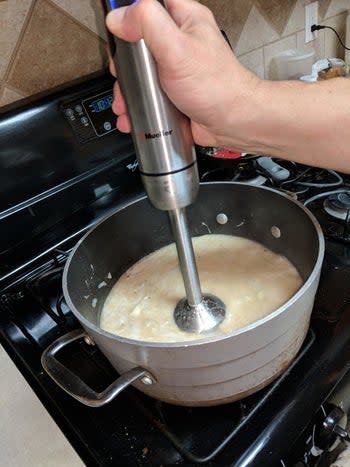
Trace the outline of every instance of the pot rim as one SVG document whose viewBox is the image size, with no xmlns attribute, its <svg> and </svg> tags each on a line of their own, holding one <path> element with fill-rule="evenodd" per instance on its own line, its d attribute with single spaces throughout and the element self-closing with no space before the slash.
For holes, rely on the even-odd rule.
<svg viewBox="0 0 350 467">
<path fill-rule="evenodd" d="M 69 256 L 65 265 L 62 278 L 63 293 L 68 306 L 76 317 L 83 325 L 108 338 L 115 339 L 122 343 L 144 347 L 159 348 L 178 348 L 200 346 L 232 338 L 250 331 L 272 320 L 281 314 L 295 302 L 304 294 L 314 281 L 321 267 L 323 261 L 325 249 L 325 243 L 323 233 L 320 224 L 310 210 L 304 206 L 301 202 L 295 200 L 288 195 L 272 188 L 263 186 L 255 187 L 254 188 L 270 191 L 285 198 L 296 205 L 304 211 L 311 221 L 316 231 L 319 243 L 318 248 L 318 254 L 313 268 L 309 276 L 300 289 L 286 302 L 274 311 L 260 319 L 241 328 L 237 329 L 230 333 L 204 337 L 201 339 L 176 342 L 157 342 L 137 340 L 117 335 L 104 330 L 84 317 L 75 306 L 70 297 L 68 290 L 67 279 L 68 269 L 76 251 L 88 236 L 103 223 L 113 216 L 117 213 L 142 200 L 147 199 L 147 195 L 141 195 L 129 201 L 122 204 L 113 212 L 100 221 L 81 238 L 74 247 Z M 247 184 L 240 182 L 235 182 L 226 181 L 222 182 L 208 182 L 200 183 L 201 186 L 222 185 L 232 185 L 247 186 Z"/>
</svg>

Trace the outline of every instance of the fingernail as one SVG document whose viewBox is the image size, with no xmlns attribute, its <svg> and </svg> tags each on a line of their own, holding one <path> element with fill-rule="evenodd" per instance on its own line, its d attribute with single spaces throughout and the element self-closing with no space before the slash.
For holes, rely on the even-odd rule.
<svg viewBox="0 0 350 467">
<path fill-rule="evenodd" d="M 122 7 L 115 9 L 108 13 L 106 17 L 106 24 L 108 28 L 112 33 L 117 34 L 120 32 L 120 28 L 124 18 L 127 7 Z"/>
</svg>

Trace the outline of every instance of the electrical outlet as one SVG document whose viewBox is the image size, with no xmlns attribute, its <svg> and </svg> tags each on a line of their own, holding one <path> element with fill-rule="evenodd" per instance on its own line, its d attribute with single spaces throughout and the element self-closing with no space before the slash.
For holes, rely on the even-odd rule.
<svg viewBox="0 0 350 467">
<path fill-rule="evenodd" d="M 311 26 L 315 24 L 318 24 L 318 20 L 319 2 L 315 1 L 305 6 L 305 43 L 312 41 L 317 38 L 317 31 L 313 32 L 311 32 Z"/>
</svg>

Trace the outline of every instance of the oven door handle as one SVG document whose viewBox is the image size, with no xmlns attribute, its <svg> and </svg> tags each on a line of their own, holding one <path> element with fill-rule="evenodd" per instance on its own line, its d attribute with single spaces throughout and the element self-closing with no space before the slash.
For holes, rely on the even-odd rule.
<svg viewBox="0 0 350 467">
<path fill-rule="evenodd" d="M 42 366 L 51 378 L 66 392 L 80 402 L 90 407 L 100 407 L 108 403 L 127 387 L 140 378 L 145 378 L 145 384 L 150 384 L 149 381 L 154 381 L 154 378 L 150 375 L 148 371 L 141 367 L 136 367 L 126 372 L 120 376 L 109 386 L 101 392 L 97 392 L 92 389 L 81 379 L 69 369 L 57 360 L 56 355 L 58 352 L 71 343 L 84 338 L 90 339 L 88 335 L 84 330 L 79 329 L 70 332 L 59 338 L 50 345 L 43 353 L 41 359 Z"/>
</svg>

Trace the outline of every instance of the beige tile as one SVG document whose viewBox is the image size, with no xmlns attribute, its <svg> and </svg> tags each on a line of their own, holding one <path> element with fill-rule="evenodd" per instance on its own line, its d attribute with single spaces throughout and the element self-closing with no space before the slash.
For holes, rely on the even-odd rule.
<svg viewBox="0 0 350 467">
<path fill-rule="evenodd" d="M 83 463 L 78 456 L 20 373 L 0 345 L 0 368 L 2 377 L 0 381 L 0 433 L 0 462 L 2 467 L 83 467 Z"/>
<path fill-rule="evenodd" d="M 279 36 L 257 9 L 258 8 L 253 7 L 244 26 L 236 47 L 235 48 L 236 55 L 242 55 L 250 51 L 258 48 L 267 43 L 275 41 L 280 38 Z"/>
<path fill-rule="evenodd" d="M 250 12 L 253 4 L 253 0 L 200 0 L 200 2 L 210 8 L 213 13 L 220 28 L 225 31 L 230 41 L 232 47 L 236 46 L 238 39 Z"/>
<path fill-rule="evenodd" d="M 345 42 L 348 48 L 350 48 L 350 11 L 347 15 L 346 24 L 346 42 Z M 350 64 L 350 50 L 346 50 L 345 53 L 345 59 L 348 64 Z"/>
<path fill-rule="evenodd" d="M 296 48 L 297 42 L 296 35 L 292 35 L 282 39 L 278 41 L 264 47 L 264 54 L 265 74 L 266 78 L 271 79 L 276 79 L 276 73 L 273 67 L 273 63 L 272 59 L 278 54 L 282 52 L 287 50 Z"/>
<path fill-rule="evenodd" d="M 260 48 L 239 57 L 238 57 L 240 62 L 246 67 L 249 69 L 259 77 L 263 79 L 265 78 L 264 61 L 263 50 L 264 49 Z"/>
<path fill-rule="evenodd" d="M 335 16 L 350 10 L 350 0 L 332 0 L 327 11 L 325 15 L 325 18 L 327 18 Z"/>
<path fill-rule="evenodd" d="M 5 86 L 4 87 L 3 91 L 0 97 L 0 107 L 11 103 L 17 101 L 21 99 L 25 96 L 16 91 L 13 90 Z"/>
<path fill-rule="evenodd" d="M 4 76 L 12 54 L 17 43 L 22 28 L 32 2 L 32 0 L 8 0 L 6 1 L 0 1 L 0 79 Z"/>
<path fill-rule="evenodd" d="M 340 44 L 335 34 L 330 30 L 324 30 L 325 38 L 325 57 L 329 58 L 334 57 L 340 58 L 344 59 L 345 54 L 343 48 Z M 327 24 L 335 29 L 336 29 L 343 41 L 345 41 L 346 27 L 346 20 L 347 12 L 337 16 L 329 19 L 327 19 Z"/>
<path fill-rule="evenodd" d="M 304 0 L 298 0 L 296 3 L 294 8 L 290 16 L 286 26 L 283 32 L 283 36 L 286 36 L 296 32 L 304 30 L 305 24 L 305 6 L 307 2 Z"/>
<path fill-rule="evenodd" d="M 11 86 L 26 94 L 33 94 L 43 90 L 49 89 L 59 84 L 64 83 L 102 68 L 106 61 L 106 48 L 104 42 L 94 34 L 78 24 L 71 18 L 46 0 L 37 0 L 33 13 L 18 51 L 8 82 Z"/>
<path fill-rule="evenodd" d="M 332 1 L 333 0 L 318 0 L 319 2 L 319 10 L 320 20 L 321 20 L 326 16 L 330 5 Z M 339 0 L 335 0 L 337 1 Z"/>
<path fill-rule="evenodd" d="M 103 38 L 106 39 L 105 25 L 103 13 L 100 0 L 51 0 L 58 6 L 64 10 L 76 19 L 81 23 Z"/>
<path fill-rule="evenodd" d="M 321 59 L 325 57 L 325 34 L 323 30 L 322 30 L 318 32 L 318 37 L 314 40 L 305 44 L 305 32 L 303 31 L 297 33 L 297 48 L 309 48 L 315 51 L 316 55 L 315 61 Z"/>
<path fill-rule="evenodd" d="M 256 5 L 265 17 L 275 30 L 281 35 L 285 28 L 297 2 L 297 0 L 255 0 Z"/>
</svg>

